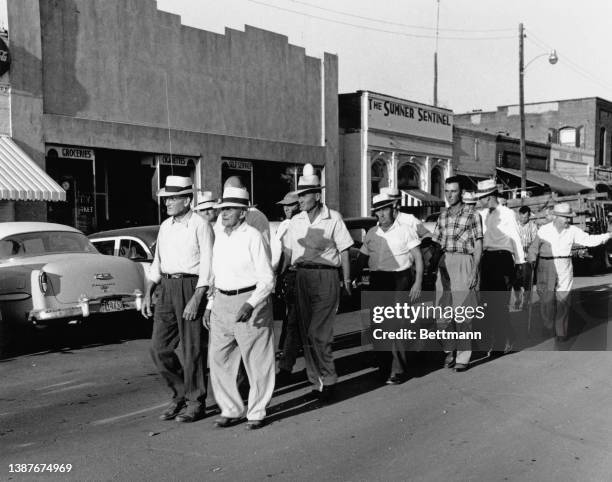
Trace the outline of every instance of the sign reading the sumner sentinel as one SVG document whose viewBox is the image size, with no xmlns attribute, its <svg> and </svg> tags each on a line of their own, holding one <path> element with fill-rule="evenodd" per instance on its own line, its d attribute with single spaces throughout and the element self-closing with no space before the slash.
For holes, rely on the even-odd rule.
<svg viewBox="0 0 612 482">
<path fill-rule="evenodd" d="M 452 142 L 452 128 L 453 122 L 452 111 L 431 106 L 400 100 L 390 97 L 370 93 L 368 100 L 368 125 L 370 129 L 376 129 L 410 135 Z"/>
</svg>

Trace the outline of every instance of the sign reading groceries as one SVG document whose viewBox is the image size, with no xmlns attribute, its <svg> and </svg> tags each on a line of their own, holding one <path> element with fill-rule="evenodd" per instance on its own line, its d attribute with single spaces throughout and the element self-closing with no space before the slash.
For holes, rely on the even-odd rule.
<svg viewBox="0 0 612 482">
<path fill-rule="evenodd" d="M 157 162 L 161 165 L 186 166 L 194 166 L 194 161 L 192 157 L 177 155 L 161 154 L 157 154 L 154 158 L 156 162 Z"/>
<path fill-rule="evenodd" d="M 378 94 L 369 93 L 368 100 L 368 128 L 375 129 L 452 142 L 452 135 L 453 117 L 452 111 L 435 107 L 385 96 Z"/>
<path fill-rule="evenodd" d="M 90 160 L 95 160 L 94 150 L 90 148 L 77 147 L 73 146 L 48 145 L 46 151 L 48 157 L 56 157 L 69 159 Z"/>
</svg>

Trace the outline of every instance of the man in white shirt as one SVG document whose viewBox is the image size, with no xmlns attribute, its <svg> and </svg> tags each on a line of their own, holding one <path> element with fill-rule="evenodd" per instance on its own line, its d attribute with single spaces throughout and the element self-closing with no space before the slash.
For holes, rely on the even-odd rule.
<svg viewBox="0 0 612 482">
<path fill-rule="evenodd" d="M 537 235 L 529 249 L 529 260 L 534 262 L 538 259 L 537 276 L 537 290 L 540 297 L 540 304 L 541 314 L 546 328 L 553 329 L 559 341 L 564 341 L 568 335 L 569 305 L 569 297 L 573 282 L 573 271 L 571 249 L 574 244 L 589 247 L 595 247 L 608 241 L 611 237 L 610 233 L 590 235 L 570 223 L 574 215 L 568 203 L 560 203 L 554 206 L 552 213 L 553 220 L 539 228 Z"/>
<path fill-rule="evenodd" d="M 525 263 L 525 257 L 518 225 L 514 212 L 507 207 L 499 203 L 499 191 L 493 178 L 478 182 L 478 196 L 481 200 L 481 204 L 488 212 L 483 222 L 483 255 L 482 255 L 480 288 L 484 302 L 491 307 L 499 307 L 494 316 L 487 317 L 488 325 L 495 324 L 492 331 L 493 339 L 491 345 L 497 351 L 509 352 L 512 348 L 513 336 L 511 329 L 509 315 L 509 305 L 512 286 L 515 274 L 515 265 Z"/>
<path fill-rule="evenodd" d="M 389 187 L 382 187 L 379 194 L 388 196 L 395 201 L 394 205 L 397 209 L 397 214 L 396 219 L 398 223 L 408 226 L 411 229 L 416 233 L 419 239 L 422 239 L 427 236 L 431 236 L 432 233 L 430 233 L 420 220 L 410 213 L 404 213 L 399 211 L 399 206 L 401 198 L 401 194 L 398 189 Z"/>
<path fill-rule="evenodd" d="M 204 416 L 207 390 L 206 371 L 206 343 L 202 326 L 199 322 L 210 282 L 213 233 L 210 225 L 190 209 L 193 193 L 192 181 L 188 177 L 168 176 L 164 187 L 157 195 L 164 200 L 169 217 L 160 225 L 154 259 L 149 272 L 150 282 L 147 287 L 141 313 L 148 319 L 152 314 L 151 297 L 156 286 L 161 283 L 161 288 L 155 308 L 151 350 L 152 357 L 160 373 L 173 393 L 172 401 L 160 417 L 163 421 L 173 419 L 180 422 L 192 422 Z M 180 340 L 183 365 L 175 352 Z"/>
<path fill-rule="evenodd" d="M 244 364 L 250 385 L 246 415 L 248 429 L 257 429 L 263 426 L 267 406 L 272 396 L 275 380 L 275 360 L 271 294 L 274 284 L 274 275 L 261 233 L 245 222 L 249 199 L 246 189 L 226 187 L 220 204 L 215 207 L 221 210 L 222 227 L 215 227 L 215 240 L 212 265 L 214 290 L 204 317 L 204 324 L 210 331 L 210 360 L 211 382 L 216 401 L 221 410 L 221 416 L 215 423 L 217 427 L 228 427 L 241 420 L 246 413 L 236 380 L 241 358 Z"/>
<path fill-rule="evenodd" d="M 423 262 L 419 247 L 420 241 L 415 231 L 406 225 L 399 223 L 397 219 L 399 211 L 396 201 L 387 194 L 379 194 L 374 196 L 371 209 L 378 220 L 378 225 L 368 231 L 361 246 L 356 277 L 358 277 L 367 262 L 369 268 L 370 290 L 385 292 L 409 292 L 409 301 L 414 302 L 419 298 L 421 290 L 423 274 Z M 381 372 L 384 377 L 388 377 L 386 383 L 390 385 L 401 383 L 406 377 L 408 370 L 406 352 L 401 342 L 393 342 L 390 351 L 377 351 Z M 415 275 L 411 268 L 415 264 Z"/>
<path fill-rule="evenodd" d="M 291 264 L 297 267 L 296 285 L 297 311 L 308 377 L 320 401 L 327 402 L 332 397 L 337 378 L 332 352 L 333 324 L 340 299 L 340 289 L 339 270 L 342 269 L 344 289 L 351 295 L 350 263 L 348 250 L 353 241 L 340 214 L 321 203 L 321 185 L 312 165 L 306 164 L 298 182 L 297 193 L 301 212 L 291 219 L 287 233 L 287 244 Z"/>
</svg>

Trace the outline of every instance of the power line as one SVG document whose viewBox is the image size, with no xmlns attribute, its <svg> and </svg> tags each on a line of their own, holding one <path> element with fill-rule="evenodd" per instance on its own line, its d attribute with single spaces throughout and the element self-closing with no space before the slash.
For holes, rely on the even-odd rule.
<svg viewBox="0 0 612 482">
<path fill-rule="evenodd" d="M 362 29 L 372 31 L 397 35 L 412 38 L 419 38 L 436 39 L 435 35 L 416 34 L 389 30 L 373 27 L 355 24 L 348 22 L 337 20 L 335 20 L 324 17 L 305 13 L 256 0 L 248 0 L 249 2 L 288 12 L 299 15 L 324 21 Z M 439 37 L 440 39 L 451 40 L 491 40 L 514 39 L 515 35 L 511 36 L 483 37 Z"/>
<path fill-rule="evenodd" d="M 557 55 L 569 69 L 588 80 L 608 90 L 612 91 L 612 84 L 598 77 L 565 55 L 561 54 L 557 51 Z M 546 50 L 555 50 L 552 46 L 529 31 L 529 35 L 527 35 L 527 39 L 531 41 L 535 45 Z"/>
<path fill-rule="evenodd" d="M 339 10 L 327 8 L 323 7 L 299 0 L 287 0 L 294 3 L 325 11 L 359 19 L 385 24 L 415 29 L 432 31 L 437 29 L 431 27 L 427 27 L 418 25 L 414 25 L 396 22 L 378 18 L 367 17 Z M 441 28 L 442 31 L 472 33 L 484 33 L 505 32 L 514 31 L 514 28 L 494 29 L 463 29 Z"/>
</svg>

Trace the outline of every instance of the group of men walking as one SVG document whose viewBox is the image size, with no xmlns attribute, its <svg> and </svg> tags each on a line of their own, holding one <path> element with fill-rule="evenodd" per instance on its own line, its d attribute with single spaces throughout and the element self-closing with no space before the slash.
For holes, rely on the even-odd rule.
<svg viewBox="0 0 612 482">
<path fill-rule="evenodd" d="M 222 415 L 215 421 L 216 427 L 228 427 L 247 419 L 247 429 L 262 428 L 275 383 L 288 381 L 301 343 L 303 348 L 307 377 L 313 387 L 313 395 L 324 402 L 331 400 L 338 379 L 332 353 L 333 323 L 342 290 L 351 295 L 352 281 L 367 264 L 370 271 L 370 290 L 405 292 L 412 303 L 420 299 L 424 267 L 420 246 L 421 238 L 430 234 L 416 217 L 399 211 L 400 194 L 396 189 L 384 188 L 372 199 L 372 211 L 379 222 L 365 234 L 355 272 L 351 273 L 349 250 L 354 242 L 340 214 L 322 203 L 322 185 L 311 164 L 305 165 L 296 190 L 280 201 L 286 216 L 271 239 L 268 219 L 250 203 L 249 193 L 237 177 L 226 180 L 221 200 L 216 201 L 208 191 L 192 211 L 193 189 L 191 178 L 169 175 L 159 195 L 164 201 L 169 217 L 161 225 L 142 310 L 143 316 L 154 318 L 151 353 L 158 370 L 173 393 L 172 401 L 159 418 L 189 423 L 205 416 L 207 391 L 206 364 L 209 359 L 211 386 Z M 512 211 L 500 202 L 501 194 L 492 180 L 480 182 L 475 196 L 466 196 L 459 177 L 449 177 L 444 184 L 448 206 L 439 217 L 431 239 L 440 246 L 437 283 L 437 303 L 455 306 L 475 305 L 484 301 L 494 306 L 508 306 L 512 287 L 519 293 L 531 291 L 532 263 L 539 258 L 537 275 L 543 313 L 555 325 L 558 337 L 567 335 L 566 293 L 571 289 L 572 274 L 569 253 L 573 241 L 590 247 L 609 240 L 610 234 L 591 236 L 568 223 L 573 214 L 564 203 L 554 207 L 552 222 L 537 229 L 529 219 L 529 212 L 522 208 L 519 223 Z M 394 344 L 388 354 L 380 354 L 379 363 L 389 385 L 400 383 L 408 372 L 408 362 L 403 348 Z M 286 302 L 286 319 L 281 341 L 282 355 L 276 372 L 271 292 L 280 285 Z M 462 372 L 468 368 L 472 351 L 469 340 L 445 340 L 445 366 Z M 489 348 L 506 352 L 513 347 L 507 310 L 498 311 Z M 470 321 L 449 320 L 440 321 L 444 330 L 471 331 Z M 247 378 L 250 386 L 246 408 L 238 387 L 240 379 Z M 158 300 L 153 310 L 150 298 L 159 285 Z M 473 205 L 479 198 L 481 210 Z M 175 352 L 180 345 L 180 359 Z"/>
</svg>

